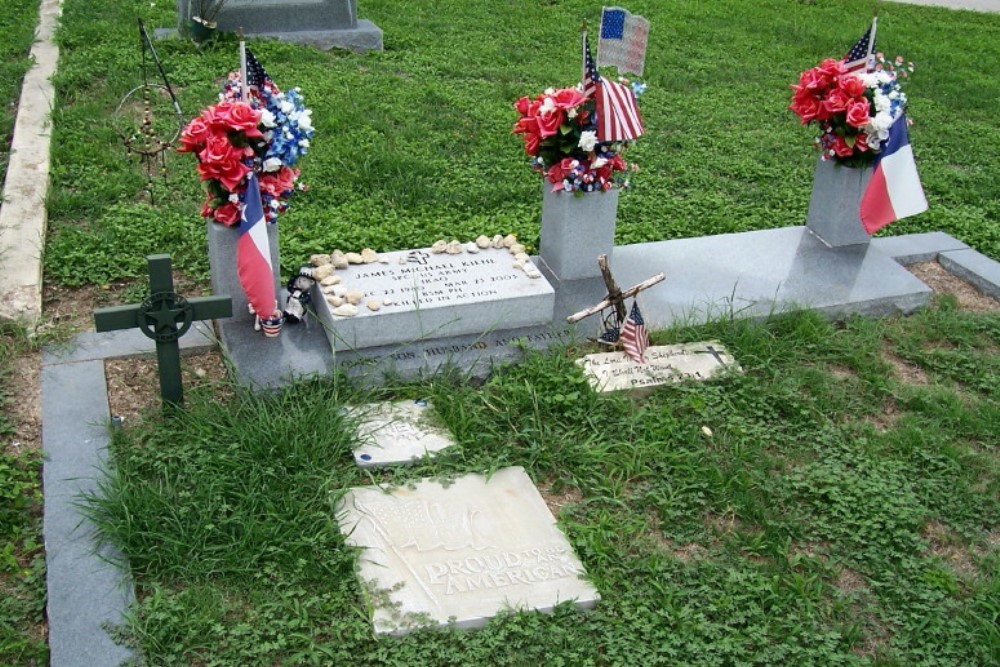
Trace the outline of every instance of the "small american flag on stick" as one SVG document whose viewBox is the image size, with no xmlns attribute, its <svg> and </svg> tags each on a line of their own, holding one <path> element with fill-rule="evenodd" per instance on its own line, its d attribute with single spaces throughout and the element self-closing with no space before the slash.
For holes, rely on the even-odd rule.
<svg viewBox="0 0 1000 667">
<path fill-rule="evenodd" d="M 634 301 L 628 317 L 621 331 L 620 338 L 626 353 L 637 363 L 644 364 L 644 353 L 649 345 L 648 333 L 642 316 L 636 301 Z"/>
<path fill-rule="evenodd" d="M 246 84 L 249 89 L 258 89 L 271 79 L 261 64 L 247 47 L 246 52 L 246 73 L 247 77 Z"/>
<path fill-rule="evenodd" d="M 583 96 L 590 98 L 595 94 L 602 80 L 591 54 L 586 28 L 585 25 L 582 34 L 582 55 L 583 67 L 582 78 Z"/>
<path fill-rule="evenodd" d="M 867 31 L 863 34 L 850 50 L 843 60 L 845 66 L 849 72 L 853 72 L 863 69 L 870 71 L 873 67 L 872 54 L 874 53 L 876 46 L 877 17 L 875 17 Z"/>
<path fill-rule="evenodd" d="M 598 118 L 597 139 L 602 142 L 627 141 L 638 138 L 644 131 L 642 122 L 634 92 L 630 86 L 617 82 L 604 78 L 597 89 L 597 114 Z"/>
<path fill-rule="evenodd" d="M 630 86 L 601 77 L 591 55 L 587 33 L 584 28 L 582 40 L 582 58 L 583 62 L 582 83 L 584 97 L 592 97 L 596 99 L 597 124 L 597 139 L 601 142 L 627 141 L 638 138 L 644 131 L 634 92 Z"/>
</svg>

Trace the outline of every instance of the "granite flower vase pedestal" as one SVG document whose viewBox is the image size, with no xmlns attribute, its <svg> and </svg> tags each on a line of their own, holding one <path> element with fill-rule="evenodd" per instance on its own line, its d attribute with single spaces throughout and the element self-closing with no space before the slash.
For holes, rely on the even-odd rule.
<svg viewBox="0 0 1000 667">
<path fill-rule="evenodd" d="M 871 237 L 864 228 L 859 215 L 859 202 L 872 176 L 872 166 L 854 167 L 841 165 L 832 160 L 824 160 L 820 158 L 817 162 L 806 225 L 810 230 L 830 247 L 837 247 L 867 244 Z"/>
<path fill-rule="evenodd" d="M 616 224 L 619 189 L 586 193 L 551 192 L 551 184 L 543 180 L 542 219 L 540 241 L 540 257 L 551 272 L 561 281 L 601 276 L 597 261 L 598 255 L 605 254 L 610 258 L 613 250 Z"/>
<path fill-rule="evenodd" d="M 239 237 L 238 226 L 230 227 L 207 219 L 206 224 L 212 289 L 214 294 L 231 295 L 232 303 L 233 320 L 246 321 L 252 324 L 254 320 L 248 309 L 248 300 L 239 279 L 237 267 L 237 245 Z M 280 303 L 280 273 L 278 231 L 276 224 L 267 224 L 267 232 L 270 249 L 271 263 L 274 270 L 275 292 Z"/>
</svg>

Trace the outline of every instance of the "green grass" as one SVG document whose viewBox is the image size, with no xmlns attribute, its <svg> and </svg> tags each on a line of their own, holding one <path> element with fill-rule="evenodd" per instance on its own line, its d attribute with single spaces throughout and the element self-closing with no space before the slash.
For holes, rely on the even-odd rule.
<svg viewBox="0 0 1000 667">
<path fill-rule="evenodd" d="M 150 665 L 706 665 L 984 666 L 1000 660 L 1000 463 L 996 437 L 1000 426 L 994 355 L 1000 344 L 1000 315 L 963 313 L 946 299 L 910 318 L 831 324 L 809 313 L 778 317 L 763 323 L 730 320 L 656 333 L 654 344 L 721 338 L 746 372 L 715 381 L 661 387 L 644 399 L 592 393 L 574 362 L 579 348 L 556 349 L 500 370 L 478 387 L 455 375 L 363 393 L 341 378 L 296 385 L 271 396 L 237 392 L 220 411 L 217 386 L 190 392 L 188 411 L 168 420 L 154 414 L 113 441 L 114 468 L 89 508 L 107 538 L 128 554 L 140 599 L 119 637 L 137 646 Z M 491 471 L 520 464 L 536 482 L 574 493 L 558 519 L 603 599 L 592 612 L 560 607 L 552 615 L 506 612 L 478 631 L 419 631 L 401 638 L 373 639 L 368 619 L 369 594 L 354 578 L 355 552 L 345 546 L 332 517 L 335 500 L 350 486 Z M 338 409 L 345 404 L 381 398 L 428 396 L 458 445 L 416 468 L 365 473 L 352 464 L 350 426 Z M 906 384 L 891 371 L 887 353 L 924 369 L 927 385 Z"/>
<path fill-rule="evenodd" d="M 4 10 L 0 15 L 0 33 L 5 37 L 0 43 L 0 126 L 0 174 L 5 174 L 9 157 L 10 146 L 23 76 L 31 64 L 29 52 L 33 40 L 38 14 L 39 0 L 10 0 L 4 4 Z"/>
<path fill-rule="evenodd" d="M 578 29 L 581 18 L 598 21 L 598 5 L 577 0 L 494 0 L 476 3 L 454 0 L 401 4 L 387 0 L 369 0 L 360 11 L 385 31 L 385 52 L 358 55 L 339 51 L 327 53 L 275 42 L 254 42 L 254 50 L 280 86 L 300 86 L 318 127 L 312 151 L 301 163 L 310 190 L 297 196 L 281 224 L 282 259 L 286 273 L 314 253 L 370 247 L 383 251 L 428 245 L 439 238 L 473 238 L 481 233 L 516 233 L 530 245 L 538 235 L 540 202 L 538 181 L 510 130 L 516 116 L 512 101 L 551 86 L 574 84 L 579 79 Z M 648 131 L 630 153 L 643 169 L 632 191 L 621 198 L 616 241 L 622 244 L 801 224 L 805 218 L 813 170 L 812 135 L 788 109 L 791 81 L 822 58 L 842 53 L 864 29 L 872 4 L 866 0 L 802 2 L 787 0 L 678 0 L 629 5 L 653 22 L 646 77 L 650 89 L 640 100 Z M 154 206 L 142 193 L 146 178 L 140 164 L 128 160 L 113 131 L 111 117 L 120 99 L 142 80 L 135 17 L 143 17 L 152 28 L 173 23 L 173 3 L 132 0 L 66 0 L 62 31 L 48 243 L 45 264 L 47 280 L 65 285 L 103 284 L 143 274 L 145 253 L 170 251 L 178 268 L 191 276 L 207 276 L 203 229 L 198 213 L 202 198 L 191 155 L 170 155 L 168 182 L 156 181 Z M 913 143 L 931 210 L 887 228 L 888 235 L 943 230 L 994 258 L 1000 258 L 1000 209 L 993 179 L 1000 170 L 1000 111 L 1000 16 L 887 3 L 880 6 L 879 43 L 888 55 L 903 54 L 918 66 L 909 84 Z M 189 42 L 160 40 L 156 46 L 189 118 L 214 99 L 221 76 L 237 65 L 236 45 L 231 39 L 200 50 Z"/>
<path fill-rule="evenodd" d="M 41 521 L 42 499 L 40 476 L 41 459 L 37 452 L 19 450 L 11 445 L 18 437 L 9 413 L 9 405 L 19 398 L 14 390 L 16 378 L 11 377 L 11 366 L 14 355 L 23 353 L 27 345 L 23 331 L 5 324 L 0 329 L 0 400 L 0 664 L 37 667 L 47 664 L 47 651 L 44 635 L 45 575 Z"/>
</svg>

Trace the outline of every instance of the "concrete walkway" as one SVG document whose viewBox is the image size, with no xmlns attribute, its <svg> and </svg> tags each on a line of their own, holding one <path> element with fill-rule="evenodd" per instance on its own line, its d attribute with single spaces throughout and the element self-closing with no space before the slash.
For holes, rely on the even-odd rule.
<svg viewBox="0 0 1000 667">
<path fill-rule="evenodd" d="M 1000 13 L 1000 0 L 887 0 L 900 4 L 909 4 L 927 6 L 934 6 L 952 9 L 957 9 L 984 12 L 995 12 Z"/>
<path fill-rule="evenodd" d="M 46 557 L 48 637 L 51 667 L 116 667 L 131 657 L 131 651 L 112 642 L 104 625 L 121 625 L 126 609 L 135 597 L 128 572 L 115 565 L 123 561 L 121 555 L 106 547 L 98 547 L 93 527 L 84 517 L 78 505 L 82 496 L 98 492 L 106 468 L 111 425 L 104 362 L 105 358 L 150 355 L 155 344 L 136 329 L 105 334 L 81 333 L 71 345 L 43 349 L 41 382 L 42 443 L 45 454 L 43 470 L 44 506 L 44 537 Z M 208 326 L 198 323 L 180 342 L 185 352 L 203 351 L 215 346 Z"/>
<path fill-rule="evenodd" d="M 49 185 L 51 125 L 50 113 L 54 106 L 54 89 L 51 79 L 58 63 L 59 51 L 53 40 L 54 33 L 61 10 L 61 0 L 42 0 L 36 37 L 30 53 L 34 63 L 25 76 L 21 91 L 0 211 L 0 320 L 20 321 L 33 327 L 41 315 L 42 256 L 47 222 L 46 199 Z"/>
</svg>

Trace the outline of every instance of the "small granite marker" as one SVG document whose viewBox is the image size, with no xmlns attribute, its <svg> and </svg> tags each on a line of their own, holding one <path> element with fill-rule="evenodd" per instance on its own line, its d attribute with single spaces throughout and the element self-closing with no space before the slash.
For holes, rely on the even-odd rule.
<svg viewBox="0 0 1000 667">
<path fill-rule="evenodd" d="M 574 600 L 579 608 L 592 608 L 600 597 L 597 590 L 581 578 L 583 567 L 523 467 L 501 469 L 488 478 L 470 473 L 446 485 L 425 478 L 413 487 L 403 487 L 388 491 L 380 487 L 351 488 L 337 507 L 337 519 L 349 545 L 365 548 L 360 557 L 360 578 L 388 597 L 388 604 L 375 605 L 373 621 L 376 633 L 401 634 L 421 625 L 479 627 L 503 609 L 550 610 L 559 603 Z"/>
<path fill-rule="evenodd" d="M 151 294 L 138 305 L 128 305 L 98 309 L 94 311 L 96 331 L 101 332 L 138 327 L 146 336 L 156 341 L 156 345 L 161 396 L 164 403 L 182 404 L 183 400 L 183 389 L 181 377 L 179 340 L 190 328 L 194 320 L 212 319 L 232 316 L 232 302 L 229 296 L 215 296 L 186 299 L 174 292 L 170 256 L 165 254 L 147 256 Z"/>
<path fill-rule="evenodd" d="M 581 366 L 595 390 L 605 392 L 641 389 L 689 379 L 706 380 L 726 370 L 740 371 L 738 364 L 719 341 L 710 341 L 702 343 L 648 347 L 645 352 L 646 364 L 638 364 L 621 351 L 592 354 L 576 361 Z"/>
<path fill-rule="evenodd" d="M 351 413 L 361 419 L 358 431 L 359 438 L 363 444 L 354 450 L 354 458 L 357 465 L 363 468 L 400 464 L 410 464 L 425 456 L 432 456 L 438 451 L 455 443 L 446 431 L 429 423 L 430 404 L 426 400 L 404 401 L 364 405 L 351 409 Z"/>
<path fill-rule="evenodd" d="M 334 273 L 341 279 L 325 293 L 322 284 L 313 288 L 312 301 L 334 351 L 358 349 L 418 340 L 487 332 L 496 329 L 511 329 L 536 325 L 547 325 L 552 322 L 555 297 L 553 287 L 539 275 L 533 279 L 523 268 L 515 268 L 513 258 L 507 249 L 485 249 L 475 254 L 434 253 L 429 248 L 381 254 L 382 262 L 351 265 Z M 339 316 L 331 302 L 346 296 L 351 292 L 358 292 L 362 301 L 372 300 L 385 304 L 376 311 L 363 307 L 350 311 L 351 316 Z"/>
</svg>

